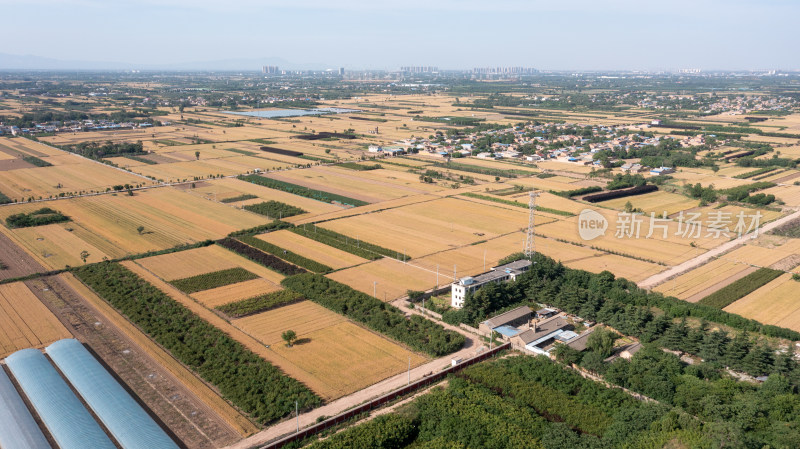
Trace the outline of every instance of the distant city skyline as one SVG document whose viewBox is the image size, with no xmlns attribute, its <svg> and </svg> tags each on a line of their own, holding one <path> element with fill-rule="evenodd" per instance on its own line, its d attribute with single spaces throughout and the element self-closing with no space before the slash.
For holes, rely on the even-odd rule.
<svg viewBox="0 0 800 449">
<path fill-rule="evenodd" d="M 681 69 L 722 70 L 800 70 L 800 53 L 793 47 L 800 34 L 794 22 L 800 15 L 800 2 L 789 0 L 746 1 L 742 0 L 674 0 L 668 3 L 639 0 L 563 0 L 558 2 L 533 0 L 498 0 L 491 2 L 473 0 L 407 1 L 401 3 L 369 2 L 358 0 L 323 1 L 319 0 L 231 0 L 225 3 L 208 0 L 116 0 L 0 0 L 0 7 L 6 19 L 0 29 L 0 54 L 28 55 L 64 61 L 99 61 L 111 68 L 144 68 L 239 61 L 253 66 L 235 68 L 259 71 L 264 64 L 291 68 L 372 69 L 397 70 L 402 66 L 435 66 L 443 70 L 482 67 L 521 67 L 545 70 L 615 70 L 676 71 Z M 13 68 L 9 63 L 34 64 L 33 58 L 0 58 L 0 69 Z"/>
</svg>

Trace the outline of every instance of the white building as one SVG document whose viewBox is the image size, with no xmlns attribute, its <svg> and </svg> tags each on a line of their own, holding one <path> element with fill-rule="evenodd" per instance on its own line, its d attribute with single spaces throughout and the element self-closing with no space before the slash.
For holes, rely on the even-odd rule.
<svg viewBox="0 0 800 449">
<path fill-rule="evenodd" d="M 515 280 L 517 276 L 528 270 L 531 265 L 531 260 L 523 259 L 503 265 L 491 268 L 491 271 L 474 276 L 463 277 L 451 285 L 451 306 L 455 308 L 462 308 L 467 294 L 472 293 L 482 286 L 492 282 L 501 282 L 511 280 Z"/>
</svg>

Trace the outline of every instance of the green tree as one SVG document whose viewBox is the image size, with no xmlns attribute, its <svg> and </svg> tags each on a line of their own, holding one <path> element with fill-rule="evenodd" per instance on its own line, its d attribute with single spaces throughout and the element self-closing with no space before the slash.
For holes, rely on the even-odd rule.
<svg viewBox="0 0 800 449">
<path fill-rule="evenodd" d="M 80 257 L 85 264 L 87 260 L 90 255 L 90 254 L 88 251 L 84 250 L 80 253 Z"/>
<path fill-rule="evenodd" d="M 143 232 L 145 228 L 143 228 L 145 227 L 141 225 L 137 227 L 137 231 L 139 235 L 142 235 Z"/>
<path fill-rule="evenodd" d="M 200 151 L 195 151 L 196 160 L 199 160 L 200 155 Z"/>
<path fill-rule="evenodd" d="M 287 346 L 292 347 L 293 343 L 297 340 L 297 335 L 295 331 L 291 330 L 286 330 L 288 331 L 283 332 L 281 336 L 281 337 L 287 344 Z"/>
<path fill-rule="evenodd" d="M 604 329 L 597 329 L 588 337 L 587 344 L 587 348 L 605 358 L 610 356 L 613 351 L 614 343 L 619 336 L 615 332 Z"/>
</svg>

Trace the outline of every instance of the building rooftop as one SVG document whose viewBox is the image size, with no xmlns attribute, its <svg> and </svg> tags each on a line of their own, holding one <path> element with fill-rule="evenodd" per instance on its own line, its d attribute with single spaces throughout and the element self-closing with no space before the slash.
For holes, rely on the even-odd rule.
<svg viewBox="0 0 800 449">
<path fill-rule="evenodd" d="M 560 330 L 568 325 L 567 320 L 562 316 L 560 315 L 535 323 L 535 326 L 528 330 L 519 334 L 520 339 L 527 345 L 555 332 Z"/>
<path fill-rule="evenodd" d="M 487 326 L 493 330 L 508 323 L 521 318 L 532 313 L 532 310 L 527 306 L 522 306 L 491 318 L 485 322 Z"/>
</svg>

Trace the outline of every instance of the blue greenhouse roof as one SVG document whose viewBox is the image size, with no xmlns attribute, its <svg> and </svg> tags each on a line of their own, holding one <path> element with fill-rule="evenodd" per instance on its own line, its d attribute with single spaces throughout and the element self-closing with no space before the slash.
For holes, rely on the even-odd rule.
<svg viewBox="0 0 800 449">
<path fill-rule="evenodd" d="M 115 449 L 114 445 L 48 360 L 43 353 L 35 349 L 25 349 L 15 352 L 6 358 L 6 364 L 52 436 L 61 449 L 84 449 L 90 447 L 96 449 Z"/>
<path fill-rule="evenodd" d="M 50 449 L 50 446 L 34 419 L 2 367 L 0 367 L 0 424 L 0 447 L 11 449 Z"/>
<path fill-rule="evenodd" d="M 117 441 L 125 449 L 178 449 L 177 445 L 133 398 L 110 374 L 80 342 L 74 339 L 66 339 L 55 342 L 46 348 L 46 352 L 55 364 Z"/>
</svg>

